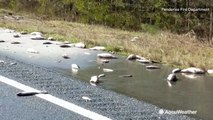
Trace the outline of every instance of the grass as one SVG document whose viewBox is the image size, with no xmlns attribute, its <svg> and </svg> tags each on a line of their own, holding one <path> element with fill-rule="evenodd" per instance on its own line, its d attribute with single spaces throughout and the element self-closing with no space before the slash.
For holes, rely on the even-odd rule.
<svg viewBox="0 0 213 120">
<path fill-rule="evenodd" d="M 208 69 L 213 69 L 213 45 L 206 43 L 202 43 L 197 40 L 196 37 L 189 35 L 191 34 L 180 35 L 174 34 L 167 31 L 154 31 L 154 34 L 149 32 L 133 32 L 110 28 L 105 26 L 95 25 L 90 25 L 78 23 L 62 21 L 54 20 L 43 20 L 35 16 L 26 16 L 26 13 L 23 20 L 8 20 L 0 18 L 0 27 L 11 28 L 20 31 L 24 30 L 28 32 L 39 31 L 45 33 L 46 37 L 51 36 L 61 41 L 82 42 L 86 43 L 88 48 L 89 47 L 100 45 L 106 46 L 107 51 L 111 51 L 120 54 L 125 55 L 132 54 L 138 54 L 152 60 L 160 61 L 165 64 L 178 67 L 188 67 L 193 66 Z M 140 38 L 135 42 L 131 42 L 131 39 L 136 36 Z M 0 16 L 4 16 L 6 13 L 0 11 Z"/>
</svg>

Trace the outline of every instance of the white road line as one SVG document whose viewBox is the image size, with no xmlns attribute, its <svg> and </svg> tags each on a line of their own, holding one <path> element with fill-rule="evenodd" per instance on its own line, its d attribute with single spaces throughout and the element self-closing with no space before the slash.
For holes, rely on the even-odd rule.
<svg viewBox="0 0 213 120">
<path fill-rule="evenodd" d="M 96 113 L 89 110 L 83 108 L 74 104 L 64 100 L 56 97 L 49 94 L 37 94 L 36 96 L 40 98 L 55 104 L 71 111 L 79 114 L 88 118 L 95 120 L 111 120 L 111 119 Z M 3 76 L 0 76 L 0 82 L 2 82 L 9 85 L 21 90 L 26 91 L 40 91 L 38 90 L 33 88 L 17 82 L 11 79 L 7 78 Z"/>
</svg>

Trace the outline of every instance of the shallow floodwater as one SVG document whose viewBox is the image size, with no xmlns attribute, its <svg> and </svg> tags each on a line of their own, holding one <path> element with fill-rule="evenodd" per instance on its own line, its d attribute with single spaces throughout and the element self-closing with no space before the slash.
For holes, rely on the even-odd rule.
<svg viewBox="0 0 213 120">
<path fill-rule="evenodd" d="M 176 76 L 180 79 L 176 83 L 171 86 L 169 86 L 166 80 L 167 75 L 170 74 L 172 69 L 168 67 L 159 65 L 162 69 L 150 71 L 146 69 L 145 65 L 134 61 L 127 61 L 123 58 L 116 60 L 112 61 L 117 61 L 110 64 L 107 64 L 103 67 L 114 69 L 114 72 L 110 73 L 104 73 L 107 76 L 103 78 L 102 77 L 100 85 L 107 89 L 115 91 L 126 95 L 132 97 L 154 104 L 160 107 L 165 108 L 172 110 L 188 110 L 197 111 L 196 115 L 191 116 L 204 119 L 213 119 L 212 111 L 213 109 L 213 77 L 205 75 L 195 76 L 191 76 L 196 78 L 186 78 L 190 76 L 186 76 L 179 74 Z M 93 66 L 88 68 L 84 70 L 81 70 L 77 76 L 75 75 L 78 79 L 84 80 L 88 82 L 91 75 L 97 75 L 103 73 L 100 69 L 99 70 L 97 66 Z M 119 76 L 121 75 L 125 75 L 130 74 L 134 76 L 125 78 Z"/>
<path fill-rule="evenodd" d="M 23 36 L 20 38 L 13 38 L 11 33 L 6 33 L 0 29 L 0 38 L 5 40 L 5 43 L 0 43 L 0 54 L 28 63 L 46 67 L 55 70 L 71 77 L 72 79 L 81 80 L 89 83 L 90 77 L 94 75 L 98 75 L 103 73 L 107 76 L 100 79 L 101 81 L 99 85 L 106 89 L 112 90 L 125 95 L 136 98 L 158 106 L 164 108 L 171 110 L 188 110 L 197 111 L 197 114 L 191 116 L 194 117 L 204 119 L 213 119 L 213 113 L 212 115 L 213 107 L 213 78 L 207 75 L 193 76 L 178 74 L 176 75 L 179 79 L 176 83 L 171 86 L 170 87 L 166 80 L 167 75 L 171 73 L 172 68 L 163 65 L 157 64 L 161 69 L 151 71 L 146 69 L 146 65 L 139 63 L 135 61 L 129 61 L 125 60 L 125 57 L 118 57 L 118 59 L 112 59 L 109 63 L 102 65 L 95 62 L 97 60 L 96 55 L 102 51 L 94 51 L 85 49 L 73 48 L 61 48 L 53 42 L 55 44 L 49 45 L 44 45 L 41 43 L 45 41 L 33 41 L 29 39 L 29 35 Z M 77 64 L 82 68 L 76 73 L 72 73 L 70 65 L 74 63 Z M 26 52 L 27 48 L 33 48 L 39 50 L 40 54 L 34 54 Z M 71 59 L 64 59 L 60 56 L 65 53 L 70 55 Z M 102 69 L 102 68 L 106 68 L 113 69 L 113 72 L 104 73 Z M 11 45 L 10 42 L 12 41 L 19 41 L 22 43 L 19 45 Z M 130 75 L 134 77 L 119 77 L 122 75 Z"/>
</svg>

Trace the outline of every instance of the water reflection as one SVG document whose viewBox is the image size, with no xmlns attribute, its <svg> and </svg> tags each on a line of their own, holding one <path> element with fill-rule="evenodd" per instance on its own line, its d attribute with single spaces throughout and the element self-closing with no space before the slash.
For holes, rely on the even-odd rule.
<svg viewBox="0 0 213 120">
<path fill-rule="evenodd" d="M 200 77 L 205 77 L 202 75 L 196 74 L 192 74 L 182 73 L 180 74 L 189 79 L 196 79 Z"/>
</svg>

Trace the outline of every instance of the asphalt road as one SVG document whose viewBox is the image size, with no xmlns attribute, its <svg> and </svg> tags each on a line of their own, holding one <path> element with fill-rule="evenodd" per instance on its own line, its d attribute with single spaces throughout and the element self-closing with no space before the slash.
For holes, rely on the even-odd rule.
<svg viewBox="0 0 213 120">
<path fill-rule="evenodd" d="M 0 83 L 0 91 L 1 95 L 0 106 L 0 119 L 3 120 L 68 120 L 73 119 L 86 120 L 89 118 L 86 118 L 75 113 L 69 111 L 44 100 L 34 96 L 26 97 L 20 97 L 16 96 L 16 93 L 20 92 L 20 90 L 14 88 L 3 83 Z"/>
<path fill-rule="evenodd" d="M 46 90 L 50 94 L 86 109 L 107 117 L 111 119 L 124 120 L 145 120 L 186 120 L 195 119 L 183 115 L 179 115 L 159 114 L 160 108 L 156 106 L 122 95 L 116 93 L 108 90 L 103 89 L 97 85 L 96 87 L 84 82 L 72 79 L 68 76 L 64 76 L 57 72 L 40 66 L 29 64 L 9 58 L 5 56 L 0 55 L 0 60 L 6 61 L 4 63 L 0 63 L 0 75 L 14 80 L 18 82 L 39 90 Z M 17 97 L 16 94 L 19 90 L 13 87 L 3 83 L 0 83 L 0 119 L 3 120 L 67 120 L 88 119 L 78 114 L 51 103 L 47 101 L 41 99 L 35 96 L 25 97 Z M 92 99 L 91 101 L 86 101 L 81 97 L 86 96 Z M 10 63 L 18 63 L 12 65 Z"/>
</svg>

